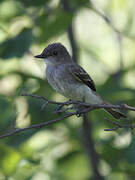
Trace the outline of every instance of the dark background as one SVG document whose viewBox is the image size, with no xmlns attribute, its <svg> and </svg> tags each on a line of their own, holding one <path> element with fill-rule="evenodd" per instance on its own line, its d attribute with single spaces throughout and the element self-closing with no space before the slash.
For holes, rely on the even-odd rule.
<svg viewBox="0 0 135 180">
<path fill-rule="evenodd" d="M 107 100 L 114 104 L 125 103 L 135 107 L 135 25 L 134 0 L 98 0 L 94 1 L 82 0 L 74 0 L 70 1 L 66 0 L 57 1 L 53 0 L 1 0 L 0 3 L 0 134 L 10 132 L 17 128 L 22 128 L 34 124 L 45 122 L 56 118 L 56 115 L 52 113 L 56 107 L 52 105 L 48 106 L 45 111 L 41 111 L 41 107 L 43 101 L 19 95 L 24 92 L 42 95 L 49 99 L 60 101 L 65 101 L 64 97 L 54 92 L 46 80 L 45 75 L 45 65 L 41 60 L 37 61 L 33 56 L 39 54 L 49 43 L 60 42 L 66 46 L 75 59 L 91 76 L 94 80 L 97 87 L 97 91 Z M 10 179 L 11 180 L 93 180 L 98 180 L 102 179 L 109 180 L 131 180 L 135 179 L 135 145 L 134 130 L 128 129 L 119 129 L 116 131 L 106 132 L 103 128 L 111 128 L 114 126 L 105 120 L 105 117 L 111 119 L 113 118 L 101 110 L 96 110 L 91 113 L 84 119 L 73 117 L 54 124 L 42 129 L 30 130 L 0 140 L 0 180 Z M 134 123 L 135 112 L 125 112 L 129 117 L 127 120 L 121 119 L 119 123 Z"/>
</svg>

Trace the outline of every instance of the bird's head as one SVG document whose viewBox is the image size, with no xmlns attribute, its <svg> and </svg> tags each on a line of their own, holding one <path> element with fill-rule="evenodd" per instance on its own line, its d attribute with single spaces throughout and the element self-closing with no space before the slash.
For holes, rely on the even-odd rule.
<svg viewBox="0 0 135 180">
<path fill-rule="evenodd" d="M 45 61 L 47 65 L 54 65 L 68 62 L 68 61 L 72 60 L 70 55 L 65 47 L 60 43 L 55 43 L 48 45 L 42 52 L 40 55 L 36 55 L 35 58 L 41 58 L 45 60 L 43 61 Z"/>
</svg>

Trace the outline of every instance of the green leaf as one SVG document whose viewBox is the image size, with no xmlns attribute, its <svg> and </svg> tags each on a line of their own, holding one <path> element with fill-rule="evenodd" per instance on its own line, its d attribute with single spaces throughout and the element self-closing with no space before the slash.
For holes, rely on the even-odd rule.
<svg viewBox="0 0 135 180">
<path fill-rule="evenodd" d="M 14 57 L 22 57 L 26 51 L 28 51 L 33 39 L 32 30 L 28 28 L 24 28 L 18 35 L 12 38 L 7 39 L 7 40 L 0 44 L 0 54 L 1 58 L 6 59 Z"/>
<path fill-rule="evenodd" d="M 21 0 L 21 4 L 22 2 L 24 4 L 26 8 L 28 7 L 37 6 L 35 7 L 40 6 L 44 6 L 48 3 L 50 3 L 48 2 L 52 0 Z M 15 0 L 18 1 L 20 2 L 20 0 Z"/>
<path fill-rule="evenodd" d="M 10 175 L 15 171 L 19 161 L 21 157 L 19 153 L 12 148 L 4 144 L 0 143 L 0 155 L 1 159 L 0 163 L 0 167 L 2 171 L 5 175 Z"/>
<path fill-rule="evenodd" d="M 11 0 L 5 0 L 2 2 L 0 1 L 1 2 L 0 7 L 0 21 L 4 21 L 3 22 L 5 21 L 7 23 L 15 17 L 17 16 L 21 16 L 23 13 L 23 9 L 21 5 L 19 4 L 21 3 L 16 3 L 15 1 Z"/>
<path fill-rule="evenodd" d="M 67 30 L 68 26 L 70 25 L 72 21 L 73 15 L 74 14 L 70 13 L 57 9 L 56 9 L 50 16 L 46 14 L 44 14 L 37 19 L 38 23 L 39 21 L 40 32 L 38 38 L 39 42 L 44 42 L 48 40 L 53 37 L 60 35 L 62 33 Z"/>
<path fill-rule="evenodd" d="M 0 130 L 2 133 L 2 130 L 10 128 L 10 127 L 8 126 L 13 125 L 14 121 L 16 118 L 16 111 L 14 106 L 13 105 L 13 101 L 8 100 L 5 96 L 4 99 L 1 95 L 0 97 Z"/>
<path fill-rule="evenodd" d="M 67 180 L 71 179 L 74 180 L 78 179 L 77 180 L 87 179 L 90 175 L 91 173 L 91 169 L 90 171 L 88 164 L 87 157 L 81 153 L 76 151 L 72 152 L 67 155 L 58 161 L 58 165 L 60 170 L 61 170 L 61 172 L 64 177 L 63 179 Z M 80 173 L 75 173 L 78 172 Z M 68 168 L 68 172 L 67 170 Z"/>
<path fill-rule="evenodd" d="M 129 146 L 125 151 L 125 156 L 123 157 L 125 157 L 127 162 L 130 164 L 135 164 L 135 158 L 134 154 L 135 146 L 135 140 L 134 142 L 135 138 L 133 138 L 133 140 Z"/>
</svg>

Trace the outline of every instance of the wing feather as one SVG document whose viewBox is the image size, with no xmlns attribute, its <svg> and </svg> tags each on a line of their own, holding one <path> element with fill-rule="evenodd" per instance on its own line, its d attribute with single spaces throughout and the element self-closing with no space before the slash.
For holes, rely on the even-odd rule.
<svg viewBox="0 0 135 180">
<path fill-rule="evenodd" d="M 77 64 L 71 64 L 69 68 L 70 72 L 71 74 L 72 72 L 72 74 L 75 78 L 77 80 L 80 82 L 84 83 L 86 85 L 91 89 L 94 91 L 96 91 L 96 88 L 94 82 L 88 74 L 82 67 Z"/>
</svg>

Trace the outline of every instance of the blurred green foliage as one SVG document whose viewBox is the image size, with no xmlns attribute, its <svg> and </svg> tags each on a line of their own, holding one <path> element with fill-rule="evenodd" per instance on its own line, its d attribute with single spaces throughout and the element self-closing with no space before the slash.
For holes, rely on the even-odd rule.
<svg viewBox="0 0 135 180">
<path fill-rule="evenodd" d="M 135 36 L 134 32 L 135 28 L 133 0 L 110 0 L 96 1 L 97 7 L 101 7 L 103 11 L 111 20 L 113 25 L 122 32 L 121 34 L 122 40 L 120 49 L 117 35 L 110 26 L 105 23 L 102 17 L 92 10 L 92 6 L 90 2 L 86 0 L 74 0 L 69 2 L 71 8 L 70 12 L 63 9 L 60 1 L 50 0 L 1 0 L 0 3 L 0 98 L 0 133 L 3 134 L 12 131 L 16 128 L 20 128 L 50 120 L 58 117 L 52 113 L 56 106 L 48 106 L 45 111 L 41 111 L 42 101 L 36 99 L 21 97 L 20 94 L 24 92 L 38 94 L 54 100 L 64 100 L 61 96 L 55 93 L 44 78 L 45 68 L 42 62 L 35 62 L 33 55 L 39 54 L 44 47 L 49 43 L 59 41 L 67 46 L 70 51 L 69 43 L 66 31 L 70 24 L 74 22 L 75 35 L 79 49 L 79 62 L 95 80 L 98 92 L 107 100 L 113 103 L 119 103 L 124 102 L 134 106 L 135 104 L 135 42 L 134 44 Z M 8 179 L 19 180 L 78 180 L 85 180 L 92 179 L 92 166 L 87 159 L 87 155 L 84 150 L 81 134 L 81 119 L 74 117 L 65 120 L 50 126 L 44 129 L 29 130 L 7 138 L 0 140 L 0 180 Z M 105 117 L 112 119 L 109 115 L 100 110 L 93 111 L 90 118 L 93 124 L 93 128 L 92 132 L 95 143 L 96 150 L 100 155 L 101 161 L 99 165 L 100 172 L 104 176 L 106 180 L 128 180 L 135 178 L 135 147 L 134 130 L 127 130 L 123 129 L 116 132 L 104 132 L 104 128 L 113 126 L 104 120 Z M 128 112 L 129 119 L 125 121 L 121 119 L 121 123 L 134 123 L 135 114 L 132 112 Z"/>
</svg>

